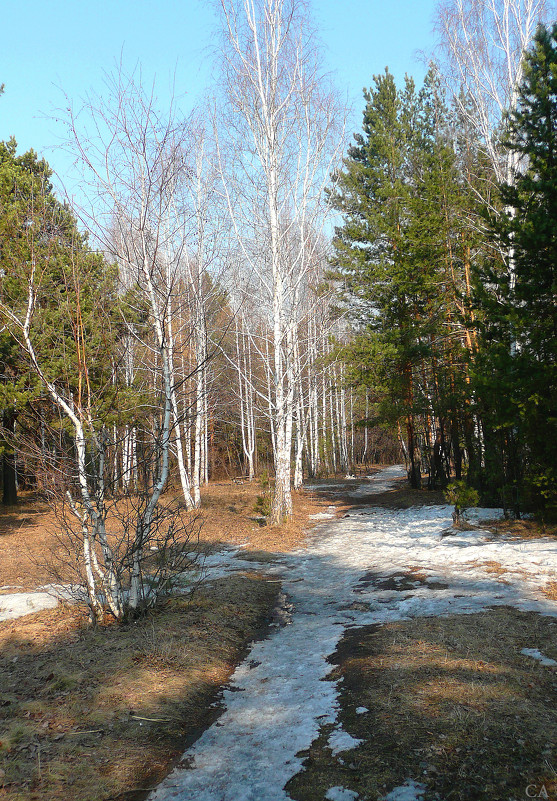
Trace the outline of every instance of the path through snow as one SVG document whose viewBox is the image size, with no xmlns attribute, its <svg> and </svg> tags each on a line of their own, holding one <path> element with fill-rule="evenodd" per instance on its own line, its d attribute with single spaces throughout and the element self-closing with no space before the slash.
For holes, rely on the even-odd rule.
<svg viewBox="0 0 557 801">
<path fill-rule="evenodd" d="M 336 722 L 338 707 L 336 682 L 323 681 L 332 668 L 327 659 L 334 651 L 346 628 L 423 616 L 476 612 L 495 605 L 511 605 L 522 610 L 557 615 L 557 604 L 544 597 L 539 588 L 556 576 L 557 544 L 550 539 L 491 541 L 485 531 L 458 532 L 450 536 L 441 536 L 451 525 L 452 506 L 427 506 L 401 510 L 368 507 L 355 509 L 339 520 L 324 522 L 311 531 L 307 548 L 278 556 L 276 566 L 261 565 L 261 569 L 282 579 L 282 587 L 292 605 L 291 622 L 254 646 L 245 661 L 237 668 L 223 697 L 224 713 L 185 754 L 182 762 L 149 797 L 149 801 L 276 801 L 289 798 L 283 786 L 302 768 L 302 759 L 295 755 L 310 746 L 324 723 L 335 724 L 329 743 L 336 753 L 358 745 Z M 210 577 L 255 566 L 253 562 L 242 562 L 241 551 L 225 552 L 209 558 Z M 403 474 L 401 468 L 390 468 L 354 486 L 354 498 L 386 490 L 392 480 Z M 386 797 L 391 801 L 420 798 L 422 787 L 410 778 L 401 788 L 392 788 Z M 334 786 L 326 797 L 347 799 L 356 797 L 353 792 Z M 501 575 L 486 572 L 484 564 L 493 560 L 503 565 Z M 476 521 L 497 516 L 496 510 L 473 510 Z M 412 582 L 409 567 L 419 568 L 426 580 Z"/>
</svg>

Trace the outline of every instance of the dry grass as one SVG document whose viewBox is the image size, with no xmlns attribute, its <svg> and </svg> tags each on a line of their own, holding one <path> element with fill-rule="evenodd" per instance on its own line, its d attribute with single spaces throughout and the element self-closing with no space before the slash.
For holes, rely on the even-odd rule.
<svg viewBox="0 0 557 801">
<path fill-rule="evenodd" d="M 358 748 L 333 757 L 326 743 L 330 727 L 323 729 L 321 738 L 306 755 L 305 769 L 287 785 L 294 800 L 312 801 L 323 798 L 328 786 L 340 785 L 358 792 L 361 798 L 374 801 L 411 777 L 427 786 L 426 800 L 443 798 L 447 801 L 498 801 L 524 798 L 527 785 L 545 786 L 549 799 L 557 799 L 557 720 L 555 716 L 557 681 L 554 671 L 519 653 L 522 647 L 536 647 L 549 657 L 557 658 L 557 622 L 549 618 L 505 608 L 474 615 L 419 619 L 356 630 L 347 634 L 336 652 L 331 678 L 341 678 L 342 725 L 351 735 L 364 741 Z M 366 714 L 356 714 L 357 707 L 366 707 Z"/>
<path fill-rule="evenodd" d="M 32 590 L 50 580 L 50 573 L 38 564 L 44 561 L 45 550 L 55 541 L 50 537 L 54 522 L 54 518 L 47 506 L 31 494 L 24 494 L 20 502 L 16 507 L 0 508 L 0 585 L 16 588 L 20 590 Z M 12 589 L 6 589 L 5 592 L 16 591 Z"/>
<path fill-rule="evenodd" d="M 557 601 L 557 581 L 551 581 L 546 584 L 542 589 L 543 594 L 548 598 L 553 601 Z"/>
<path fill-rule="evenodd" d="M 176 599 L 149 617 L 124 627 L 105 626 L 94 631 L 86 626 L 82 610 L 62 607 L 0 624 L 0 798 L 9 801 L 95 801 L 141 797 L 142 788 L 151 787 L 165 775 L 179 756 L 220 713 L 212 704 L 250 643 L 262 630 L 274 606 L 279 585 L 257 576 L 243 575 L 201 586 L 190 600 Z M 273 554 L 302 545 L 309 515 L 327 505 L 329 501 L 296 492 L 294 520 L 279 528 L 261 527 L 254 511 L 257 495 L 263 491 L 258 484 L 223 482 L 211 484 L 203 493 L 202 549 L 211 550 L 222 544 L 249 544 L 242 557 L 272 562 Z M 56 519 L 45 505 L 28 496 L 17 507 L 0 512 L 0 572 L 2 584 L 30 590 L 52 579 L 46 564 L 56 546 Z"/>
<path fill-rule="evenodd" d="M 516 539 L 537 539 L 541 537 L 546 537 L 554 539 L 557 537 L 557 526 L 553 525 L 549 526 L 540 521 L 534 519 L 520 520 L 505 519 L 487 521 L 482 523 L 482 528 L 487 528 L 492 534 L 494 538 L 502 537 Z"/>
<path fill-rule="evenodd" d="M 294 513 L 292 520 L 278 527 L 264 525 L 255 509 L 257 496 L 266 491 L 256 482 L 251 483 L 214 482 L 204 489 L 202 501 L 203 524 L 201 534 L 201 543 L 212 544 L 225 543 L 248 544 L 249 548 L 273 552 L 284 552 L 299 547 L 304 541 L 309 515 L 321 511 L 331 503 L 330 499 L 303 491 L 293 493 Z"/>
<path fill-rule="evenodd" d="M 0 798 L 15 801 L 39 799 L 93 801 L 131 795 L 129 791 L 152 786 L 170 769 L 172 762 L 219 713 L 211 704 L 250 642 L 262 629 L 275 602 L 278 585 L 253 575 L 217 581 L 200 589 L 191 600 L 175 599 L 165 608 L 127 627 L 106 626 L 96 630 L 86 627 L 77 610 L 43 612 L 0 626 L 0 785 Z"/>
<path fill-rule="evenodd" d="M 252 548 L 281 552 L 297 547 L 303 542 L 309 514 L 316 513 L 331 502 L 327 499 L 302 492 L 294 493 L 294 515 L 291 521 L 279 527 L 262 526 L 254 510 L 257 496 L 264 491 L 257 482 L 237 483 L 229 481 L 212 483 L 202 490 L 201 530 L 201 545 L 210 548 L 223 544 L 247 544 Z M 25 495 L 18 506 L 0 510 L 0 586 L 10 587 L 2 592 L 32 590 L 53 580 L 53 575 L 48 563 L 55 561 L 59 545 L 56 536 L 58 524 L 55 516 L 45 504 L 31 495 Z M 66 577 L 63 572 L 55 580 L 75 581 L 75 575 L 69 570 Z"/>
<path fill-rule="evenodd" d="M 475 561 L 473 564 L 484 569 L 486 573 L 494 575 L 501 576 L 509 572 L 507 568 L 503 567 L 499 562 L 492 560 L 482 561 L 484 562 Z"/>
</svg>

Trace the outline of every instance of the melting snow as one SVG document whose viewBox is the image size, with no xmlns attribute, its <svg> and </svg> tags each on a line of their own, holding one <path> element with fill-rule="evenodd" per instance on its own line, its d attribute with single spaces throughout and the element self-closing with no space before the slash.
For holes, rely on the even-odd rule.
<svg viewBox="0 0 557 801">
<path fill-rule="evenodd" d="M 46 609 L 53 608 L 58 604 L 58 598 L 51 594 L 46 592 L 22 592 L 20 593 L 13 593 L 4 595 L 0 595 L 0 621 L 3 621 L 16 618 Z"/>
<path fill-rule="evenodd" d="M 329 735 L 328 744 L 334 756 L 341 752 L 353 749 L 362 743 L 362 740 L 354 738 L 348 733 L 338 727 Z"/>
<path fill-rule="evenodd" d="M 453 536 L 441 536 L 452 524 L 452 506 L 432 506 L 398 510 L 367 507 L 313 529 L 308 547 L 290 554 L 281 554 L 275 565 L 263 567 L 280 579 L 291 607 L 291 624 L 275 630 L 269 638 L 255 644 L 245 662 L 237 668 L 223 697 L 224 713 L 186 753 L 188 767 L 177 767 L 150 796 L 151 801 L 283 801 L 289 797 L 282 787 L 302 768 L 302 758 L 295 755 L 311 746 L 323 724 L 336 723 L 338 682 L 324 680 L 332 668 L 326 658 L 333 653 L 346 628 L 425 616 L 477 612 L 496 605 L 511 605 L 523 610 L 557 615 L 557 604 L 541 595 L 540 585 L 555 578 L 557 544 L 549 539 L 491 541 L 485 531 L 458 532 Z M 385 491 L 402 472 L 401 468 L 390 468 L 354 487 L 355 496 Z M 244 568 L 240 553 L 229 551 L 206 560 L 210 576 Z M 387 796 L 388 801 L 417 801 L 423 786 L 410 780 Z M 407 573 L 409 564 L 417 568 L 425 578 L 401 582 L 401 590 L 383 588 Z M 348 736 L 338 724 L 329 742 L 333 748 L 337 742 L 349 743 Z M 501 564 L 505 577 L 486 572 L 481 565 L 495 561 Z M 498 510 L 474 510 L 475 521 L 497 517 Z M 358 744 L 350 737 L 349 749 Z"/>
<path fill-rule="evenodd" d="M 535 659 L 545 666 L 557 666 L 557 661 L 545 656 L 537 649 L 524 648 L 519 652 L 524 655 L 529 656 Z"/>
<path fill-rule="evenodd" d="M 309 516 L 309 520 L 326 520 L 335 518 L 336 506 L 329 506 L 326 511 L 317 513 Z"/>
<path fill-rule="evenodd" d="M 383 797 L 382 801 L 421 801 L 426 788 L 421 784 L 410 779 L 405 782 L 405 784 L 394 789 L 385 796 Z"/>
<path fill-rule="evenodd" d="M 328 789 L 325 795 L 325 799 L 329 801 L 354 801 L 360 796 L 355 792 L 340 786 L 335 786 Z"/>
</svg>

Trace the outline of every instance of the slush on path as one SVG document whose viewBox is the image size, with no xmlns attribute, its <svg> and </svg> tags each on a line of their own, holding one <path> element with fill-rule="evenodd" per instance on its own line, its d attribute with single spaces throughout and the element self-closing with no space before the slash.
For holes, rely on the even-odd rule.
<svg viewBox="0 0 557 801">
<path fill-rule="evenodd" d="M 360 506 L 339 519 L 334 519 L 334 510 L 311 531 L 305 548 L 292 553 L 278 555 L 275 566 L 261 565 L 261 570 L 279 577 L 288 602 L 288 620 L 266 639 L 255 643 L 245 661 L 237 668 L 223 697 L 223 714 L 184 755 L 181 764 L 149 795 L 149 801 L 275 801 L 289 798 L 284 785 L 303 767 L 298 753 L 310 747 L 324 724 L 334 724 L 329 743 L 333 753 L 350 750 L 359 744 L 337 724 L 337 682 L 324 680 L 332 669 L 327 659 L 333 654 L 346 628 L 426 616 L 474 613 L 500 604 L 557 616 L 557 604 L 541 595 L 539 586 L 554 578 L 557 564 L 557 543 L 547 540 L 493 542 L 480 528 L 443 537 L 452 524 L 451 506 L 425 506 L 401 510 Z M 366 479 L 354 480 L 353 499 L 387 490 L 391 481 L 403 475 L 402 467 L 392 467 Z M 209 569 L 218 575 L 254 567 L 254 562 L 242 562 L 240 551 L 212 556 Z M 412 565 L 428 576 L 425 584 L 417 582 L 415 589 L 383 589 L 386 580 L 407 572 Z M 410 801 L 421 798 L 422 786 L 411 775 L 402 787 L 390 788 L 384 799 Z M 355 792 L 334 786 L 326 794 L 327 799 L 356 799 Z M 475 509 L 472 516 L 475 523 L 501 515 L 501 510 Z M 477 565 L 496 559 L 502 566 L 501 575 L 493 576 Z"/>
</svg>

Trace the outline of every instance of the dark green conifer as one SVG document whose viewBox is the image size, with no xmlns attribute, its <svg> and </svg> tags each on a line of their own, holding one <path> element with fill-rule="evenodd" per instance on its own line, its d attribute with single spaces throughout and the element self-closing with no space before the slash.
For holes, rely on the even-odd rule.
<svg viewBox="0 0 557 801">
<path fill-rule="evenodd" d="M 557 513 L 557 469 L 555 459 L 555 444 L 557 440 L 557 24 L 551 29 L 540 26 L 525 60 L 523 81 L 519 89 L 516 110 L 508 117 L 506 145 L 522 157 L 522 169 L 516 172 L 512 183 L 501 188 L 502 200 L 507 210 L 494 225 L 495 236 L 501 250 L 507 257 L 507 269 L 493 278 L 496 302 L 491 302 L 486 333 L 487 342 L 483 388 L 492 402 L 492 413 L 505 440 L 506 456 L 514 492 L 520 493 L 523 479 L 531 502 L 553 516 Z"/>
</svg>

